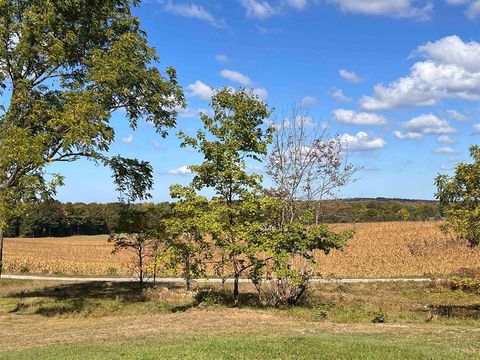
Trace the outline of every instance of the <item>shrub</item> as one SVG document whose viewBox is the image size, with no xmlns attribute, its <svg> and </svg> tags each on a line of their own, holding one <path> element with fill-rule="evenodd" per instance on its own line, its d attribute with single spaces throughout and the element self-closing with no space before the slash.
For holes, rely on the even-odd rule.
<svg viewBox="0 0 480 360">
<path fill-rule="evenodd" d="M 457 277 L 453 277 L 452 279 L 444 280 L 443 285 L 453 290 L 460 290 L 466 292 L 470 292 L 480 294 L 480 276 L 473 277 L 467 277 L 463 278 Z"/>
<path fill-rule="evenodd" d="M 374 323 L 386 323 L 387 321 L 387 317 L 386 313 L 382 310 L 380 309 L 379 311 L 374 314 L 374 317 L 372 321 Z"/>
</svg>

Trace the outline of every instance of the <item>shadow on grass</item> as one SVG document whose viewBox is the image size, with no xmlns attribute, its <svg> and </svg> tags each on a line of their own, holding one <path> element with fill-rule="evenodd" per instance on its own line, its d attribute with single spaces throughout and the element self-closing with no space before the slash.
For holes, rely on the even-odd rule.
<svg viewBox="0 0 480 360">
<path fill-rule="evenodd" d="M 58 300 L 77 299 L 112 299 L 119 300 L 123 302 L 139 302 L 146 301 L 145 296 L 145 292 L 150 289 L 160 286 L 167 286 L 162 284 L 144 284 L 142 288 L 138 283 L 130 282 L 83 282 L 81 283 L 75 283 L 52 286 L 39 289 L 16 292 L 8 295 L 10 297 L 32 298 L 37 297 L 44 297 Z M 169 284 L 168 287 L 172 289 L 181 287 Z"/>
<path fill-rule="evenodd" d="M 39 289 L 19 291 L 11 293 L 6 296 L 20 299 L 16 307 L 10 313 L 21 313 L 25 311 L 46 316 L 52 316 L 70 314 L 88 314 L 97 310 L 99 306 L 113 310 L 137 303 L 155 304 L 157 310 L 172 312 L 183 312 L 195 307 L 224 306 L 229 307 L 233 305 L 233 299 L 231 293 L 231 289 L 214 286 L 204 287 L 199 287 L 192 293 L 186 292 L 183 285 L 167 283 L 145 284 L 141 287 L 138 283 L 130 282 L 83 282 L 49 286 Z M 241 293 L 240 300 L 241 306 L 254 307 L 261 306 L 255 293 Z M 169 299 L 168 296 L 181 297 L 184 293 L 185 299 Z M 167 293 L 166 297 L 162 297 L 162 292 Z"/>
</svg>

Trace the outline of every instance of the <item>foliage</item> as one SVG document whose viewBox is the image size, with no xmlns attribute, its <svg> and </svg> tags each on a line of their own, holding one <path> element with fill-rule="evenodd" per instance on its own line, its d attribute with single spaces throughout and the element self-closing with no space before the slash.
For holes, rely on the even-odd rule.
<svg viewBox="0 0 480 360">
<path fill-rule="evenodd" d="M 159 234 L 163 232 L 161 228 L 161 224 L 158 220 L 161 215 L 150 209 L 136 209 L 125 205 L 122 210 L 119 225 L 116 233 L 110 235 L 109 240 L 114 246 L 112 253 L 115 253 L 121 250 L 128 250 L 134 253 L 135 268 L 134 269 L 138 277 L 140 284 L 143 285 L 145 276 L 148 275 L 149 263 L 154 262 L 158 255 L 159 245 Z"/>
<path fill-rule="evenodd" d="M 16 214 L 11 209 L 20 209 L 17 204 L 27 202 L 38 196 L 51 195 L 62 182 L 61 175 L 47 173 L 48 165 L 58 162 L 72 162 L 83 157 L 111 167 L 116 187 L 129 200 L 147 199 L 152 186 L 152 170 L 149 164 L 135 159 L 124 159 L 119 156 L 109 158 L 108 151 L 116 135 L 110 122 L 113 111 L 124 109 L 131 128 L 135 129 L 142 117 L 153 124 L 160 135 L 165 136 L 167 129 L 175 126 L 176 108 L 185 106 L 182 90 L 177 82 L 175 69 L 168 68 L 164 76 L 153 64 L 159 60 L 154 48 L 148 46 L 146 34 L 140 27 L 139 19 L 132 15 L 131 8 L 139 4 L 139 0 L 73 1 L 1 0 L 0 5 L 0 94 L 6 101 L 6 106 L 0 106 L 0 273 L 2 268 L 3 232 L 7 221 Z"/>
<path fill-rule="evenodd" d="M 478 220 L 480 216 L 480 146 L 472 146 L 470 149 L 470 155 L 474 163 L 460 163 L 456 165 L 454 176 L 450 177 L 446 175 L 438 175 L 435 181 L 437 188 L 436 196 L 439 200 L 447 220 L 446 231 L 452 231 L 459 239 L 468 241 L 469 245 L 473 247 L 480 244 L 480 224 Z"/>
<path fill-rule="evenodd" d="M 118 226 L 118 220 L 122 205 L 118 203 L 108 203 L 104 204 L 92 203 L 88 204 L 82 203 L 61 203 L 47 199 L 39 203 L 30 205 L 27 209 L 21 211 L 16 207 L 17 215 L 10 218 L 4 234 L 8 237 L 42 237 L 48 235 L 48 231 L 41 230 L 50 228 L 52 236 L 90 235 L 109 234 Z M 348 223 L 394 221 L 415 221 L 440 219 L 438 202 L 379 199 L 380 200 L 339 200 L 323 201 L 321 205 L 322 211 L 319 219 L 321 223 Z M 153 204 L 130 204 L 135 207 L 154 206 L 167 213 L 174 204 L 165 202 Z M 45 214 L 56 210 L 60 208 L 63 214 L 58 216 L 63 220 L 59 223 L 49 223 L 49 217 Z M 305 201 L 296 205 L 303 213 L 315 211 L 316 206 Z M 301 219 L 310 225 L 315 223 L 314 217 L 305 218 Z M 30 218 L 35 217 L 39 225 L 33 227 Z"/>
<path fill-rule="evenodd" d="M 251 275 L 253 281 L 261 298 L 268 303 L 276 306 L 293 305 L 299 302 L 307 291 L 310 279 L 316 274 L 317 257 L 316 253 L 320 251 L 327 255 L 333 249 L 341 250 L 354 235 L 352 230 L 337 232 L 332 232 L 326 224 L 316 225 L 306 225 L 301 219 L 284 222 L 285 201 L 271 199 L 268 223 L 268 227 L 265 231 L 267 240 L 264 246 L 268 261 L 259 261 L 253 269 Z"/>
<path fill-rule="evenodd" d="M 247 169 L 247 160 L 258 161 L 267 153 L 267 146 L 271 140 L 271 130 L 263 125 L 271 113 L 266 104 L 255 95 L 242 89 L 237 91 L 224 87 L 212 96 L 213 117 L 203 114 L 199 115 L 206 129 L 197 131 L 196 138 L 181 132 L 179 135 L 183 142 L 182 146 L 189 146 L 199 151 L 204 157 L 203 163 L 189 167 L 195 174 L 192 184 L 196 189 L 209 188 L 213 189 L 215 197 L 211 206 L 215 221 L 212 235 L 216 246 L 222 254 L 222 258 L 231 265 L 234 279 L 234 305 L 238 306 L 239 286 L 239 279 L 243 272 L 255 264 L 258 252 L 262 250 L 258 230 L 263 225 L 259 220 L 260 203 L 262 198 L 260 193 L 262 176 L 257 174 L 248 174 Z"/>
<path fill-rule="evenodd" d="M 441 281 L 441 284 L 453 290 L 458 290 L 480 294 L 480 275 L 473 277 L 453 277 L 453 278 Z"/>
<path fill-rule="evenodd" d="M 171 214 L 162 222 L 165 230 L 165 251 L 160 260 L 167 261 L 167 266 L 175 272 L 180 268 L 183 275 L 186 281 L 187 289 L 190 289 L 191 279 L 198 278 L 206 275 L 206 260 L 211 259 L 211 246 L 207 241 L 207 237 L 212 223 L 212 219 L 208 201 L 205 197 L 196 195 L 194 188 L 177 185 L 173 185 L 170 189 L 171 197 L 178 200 L 173 206 Z"/>
<path fill-rule="evenodd" d="M 160 134 L 165 136 L 167 128 L 175 125 L 175 106 L 183 106 L 184 102 L 181 89 L 177 83 L 174 69 L 168 68 L 166 78 L 151 64 L 158 60 L 155 50 L 147 45 L 146 34 L 141 30 L 138 18 L 131 14 L 131 6 L 137 5 L 138 1 L 126 0 L 112 0 L 93 3 L 85 0 L 72 2 L 61 1 L 51 2 L 24 1 L 20 2 L 7 0 L 0 4 L 0 32 L 5 44 L 0 50 L 0 88 L 10 102 L 0 115 L 0 190 L 16 187 L 23 190 L 25 183 L 37 178 L 44 179 L 45 167 L 52 162 L 73 161 L 83 156 L 111 165 L 114 171 L 115 179 L 120 190 L 132 190 L 131 194 L 135 199 L 139 194 L 137 186 L 139 177 L 131 174 L 142 174 L 151 179 L 151 172 L 146 164 L 132 159 L 107 158 L 105 154 L 114 138 L 114 131 L 109 122 L 113 111 L 124 108 L 131 127 L 135 128 L 142 117 L 153 123 Z M 127 172 L 126 183 L 120 177 Z M 149 182 L 144 185 L 148 190 Z"/>
<path fill-rule="evenodd" d="M 32 204 L 16 217 L 11 218 L 4 234 L 8 237 L 36 237 L 57 236 L 88 235 L 109 234 L 118 229 L 121 214 L 124 204 L 120 203 L 112 203 L 104 204 L 92 203 L 88 204 L 80 203 L 62 203 L 48 199 L 41 202 Z M 160 213 L 165 214 L 169 212 L 171 205 L 168 203 L 146 203 L 142 204 L 130 204 L 130 206 L 137 209 L 152 208 Z"/>
<path fill-rule="evenodd" d="M 259 293 L 276 306 L 297 304 L 308 289 L 309 281 L 315 273 L 316 260 L 315 251 L 323 251 L 326 255 L 333 249 L 342 249 L 348 239 L 353 238 L 353 231 L 346 231 L 339 233 L 332 232 L 327 225 L 320 225 L 323 199 L 334 197 L 338 189 L 350 182 L 357 169 L 347 161 L 344 145 L 339 136 L 329 137 L 327 129 L 313 122 L 300 108 L 295 107 L 290 117 L 284 117 L 280 123 L 275 124 L 273 147 L 269 155 L 268 172 L 273 182 L 273 187 L 270 191 L 270 195 L 279 201 L 273 203 L 274 210 L 269 220 L 270 243 L 267 247 L 272 259 L 270 266 L 261 265 L 256 267 L 253 274 L 253 279 Z M 270 273 L 265 275 L 266 270 Z"/>
<path fill-rule="evenodd" d="M 381 309 L 375 313 L 372 322 L 375 323 L 386 323 L 387 321 L 387 314 Z"/>
</svg>

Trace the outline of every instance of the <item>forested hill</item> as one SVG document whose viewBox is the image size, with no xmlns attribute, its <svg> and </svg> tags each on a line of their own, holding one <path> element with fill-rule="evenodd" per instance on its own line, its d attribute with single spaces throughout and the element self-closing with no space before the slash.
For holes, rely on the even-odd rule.
<svg viewBox="0 0 480 360">
<path fill-rule="evenodd" d="M 108 234 L 115 230 L 118 225 L 119 213 L 122 205 L 118 203 L 101 204 L 97 203 L 61 203 L 57 201 L 50 201 L 34 205 L 24 216 L 16 218 L 10 220 L 8 229 L 5 234 L 9 237 L 36 237 Z M 394 199 L 385 198 L 367 199 L 360 199 L 327 200 L 321 203 L 321 212 L 320 221 L 326 223 L 353 222 L 400 221 L 434 220 L 441 218 L 439 205 L 436 201 L 426 200 Z M 138 207 L 155 208 L 165 215 L 170 211 L 172 204 L 165 202 L 163 203 L 149 203 L 133 205 Z M 307 208 L 312 207 L 316 204 L 306 202 L 302 204 Z"/>
</svg>

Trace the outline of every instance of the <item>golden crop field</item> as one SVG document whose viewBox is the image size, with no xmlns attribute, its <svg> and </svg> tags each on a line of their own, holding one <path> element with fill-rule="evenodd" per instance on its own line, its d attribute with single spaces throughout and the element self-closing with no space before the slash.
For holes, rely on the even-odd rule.
<svg viewBox="0 0 480 360">
<path fill-rule="evenodd" d="M 480 271 L 480 248 L 470 249 L 465 245 L 447 237 L 439 230 L 440 222 L 383 222 L 379 223 L 345 224 L 333 225 L 334 229 L 356 228 L 356 235 L 343 252 L 334 251 L 327 256 L 319 254 L 318 274 L 327 277 L 381 277 L 446 275 L 460 272 L 464 269 Z M 99 276 L 130 275 L 130 265 L 131 255 L 127 252 L 111 255 L 112 245 L 108 244 L 106 236 L 78 236 L 69 238 L 7 239 L 5 247 L 5 266 L 7 272 L 18 272 L 46 274 L 94 275 Z"/>
</svg>

